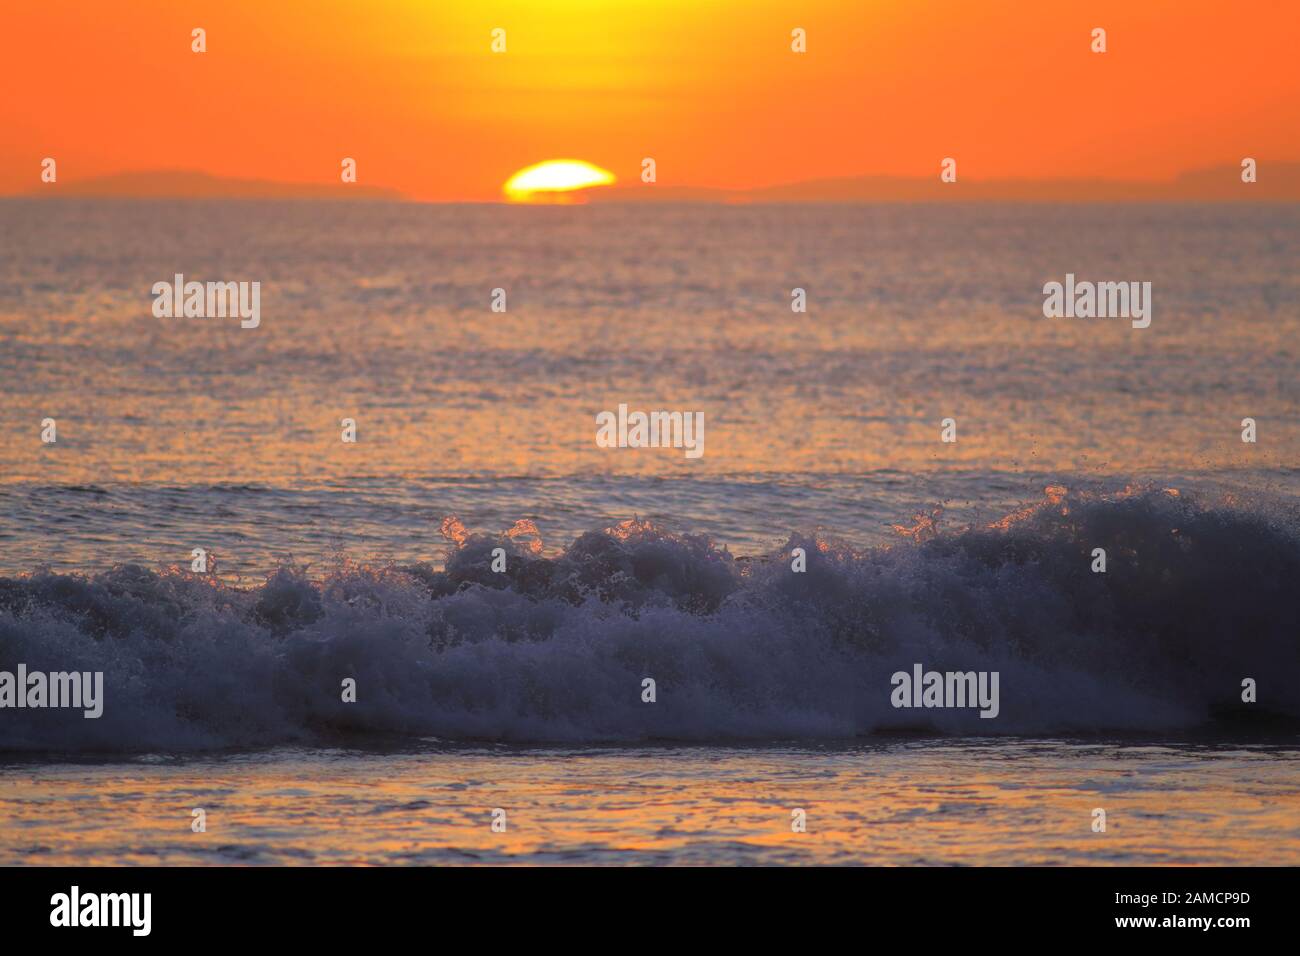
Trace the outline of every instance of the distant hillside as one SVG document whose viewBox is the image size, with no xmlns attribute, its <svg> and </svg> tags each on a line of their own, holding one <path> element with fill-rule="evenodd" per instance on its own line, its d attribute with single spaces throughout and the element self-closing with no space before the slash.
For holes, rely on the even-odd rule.
<svg viewBox="0 0 1300 956">
<path fill-rule="evenodd" d="M 926 178 L 874 176 L 816 180 L 748 190 L 696 189 L 637 184 L 592 191 L 589 199 L 598 202 L 632 202 L 656 200 L 674 202 L 918 202 L 941 201 L 1054 202 L 1199 201 L 1300 202 L 1300 163 L 1262 161 L 1258 168 L 1258 182 L 1242 183 L 1240 166 L 1225 166 L 1186 172 L 1169 181 L 1135 181 L 1094 179 L 1028 180 L 964 180 L 953 183 L 941 183 L 937 174 Z"/>
<path fill-rule="evenodd" d="M 160 170 L 122 173 L 84 180 L 63 182 L 34 189 L 29 195 L 53 196 L 143 198 L 213 198 L 380 200 L 399 201 L 405 199 L 401 193 L 393 189 L 340 182 L 333 184 L 293 183 L 267 180 L 221 177 L 198 171 L 180 170 Z"/>
<path fill-rule="evenodd" d="M 929 177 L 866 176 L 815 180 L 745 190 L 635 183 L 583 190 L 583 200 L 595 203 L 621 202 L 744 203 L 819 202 L 836 203 L 967 201 L 1018 202 L 1300 202 L 1300 162 L 1261 161 L 1256 184 L 1241 183 L 1241 167 L 1229 165 L 1185 172 L 1173 179 L 1161 181 L 1082 179 L 1036 180 L 959 179 L 956 183 L 940 183 L 937 172 Z M 311 199 L 405 201 L 405 196 L 395 189 L 346 183 L 295 183 L 222 177 L 196 171 L 160 170 L 124 173 L 32 189 L 28 195 L 87 197 L 245 199 Z"/>
</svg>

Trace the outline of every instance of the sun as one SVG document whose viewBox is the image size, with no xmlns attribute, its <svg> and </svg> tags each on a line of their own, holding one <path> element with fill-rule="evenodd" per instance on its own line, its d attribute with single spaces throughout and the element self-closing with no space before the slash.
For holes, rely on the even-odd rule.
<svg viewBox="0 0 1300 956">
<path fill-rule="evenodd" d="M 566 159 L 557 159 L 534 164 L 518 171 L 506 181 L 502 188 L 506 197 L 512 202 L 559 202 L 574 201 L 576 191 L 612 184 L 616 178 L 612 173 L 582 160 Z"/>
</svg>

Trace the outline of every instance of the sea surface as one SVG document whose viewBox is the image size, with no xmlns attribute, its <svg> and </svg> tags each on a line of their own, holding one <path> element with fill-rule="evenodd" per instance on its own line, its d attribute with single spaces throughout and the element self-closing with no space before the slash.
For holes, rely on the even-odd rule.
<svg viewBox="0 0 1300 956">
<path fill-rule="evenodd" d="M 980 739 L 958 741 L 895 740 L 739 747 L 542 748 L 410 746 L 400 750 L 303 749 L 190 759 L 146 755 L 121 763 L 0 764 L 0 865 L 882 865 L 1297 865 L 1300 861 L 1300 796 L 1295 785 L 1300 757 L 1294 749 L 1236 744 Z M 804 810 L 804 832 L 791 830 L 794 810 Z M 204 832 L 194 832 L 195 809 L 204 810 Z M 1098 810 L 1105 811 L 1105 831 L 1094 830 Z"/>
<path fill-rule="evenodd" d="M 376 203 L 3 200 L 0 215 L 0 667 L 104 672 L 105 715 L 0 709 L 0 862 L 1300 863 L 1300 601 L 1300 208 L 1293 206 L 446 206 Z M 890 674 L 913 667 L 1000 673 L 1000 713 L 892 707 Z M 151 287 L 180 273 L 192 280 L 261 282 L 261 326 L 226 318 L 156 319 Z M 704 451 L 598 448 L 596 415 L 619 408 L 705 413 Z M 1153 320 L 1043 318 L 1044 282 L 1151 281 Z M 791 833 L 790 809 L 807 810 L 808 833 Z M 208 809 L 207 833 L 189 831 L 196 807 Z M 1094 808 L 1108 810 L 1108 832 L 1091 831 Z M 357 443 L 340 441 L 343 418 L 356 420 Z M 956 420 L 957 442 L 939 441 L 944 418 Z M 208 573 L 191 570 L 193 548 L 208 553 Z M 490 829 L 492 808 L 507 810 L 506 832 Z M 806 290 L 808 312 L 791 311 L 793 289 Z"/>
<path fill-rule="evenodd" d="M 1203 482 L 1294 497 L 1300 486 L 1300 274 L 1300 209 L 1294 206 L 621 206 L 529 207 L 415 204 L 2 200 L 0 213 L 0 572 L 101 570 L 122 562 L 170 565 L 205 546 L 224 573 L 261 576 L 288 558 L 311 562 L 337 547 L 363 559 L 442 560 L 441 519 L 455 512 L 470 529 L 499 534 L 521 518 L 535 519 L 547 549 L 564 549 L 578 534 L 638 515 L 752 555 L 783 544 L 790 532 L 822 525 L 856 544 L 884 543 L 918 511 L 944 503 L 951 518 L 999 517 L 1061 479 L 1137 477 L 1182 487 Z M 1152 326 L 1134 330 L 1126 319 L 1044 319 L 1042 286 L 1071 272 L 1081 279 L 1152 282 Z M 623 402 L 632 409 L 704 412 L 704 456 L 688 460 L 681 449 L 598 449 L 594 416 Z M 194 280 L 261 282 L 261 327 L 243 330 L 236 319 L 155 319 L 151 287 L 178 274 Z M 1260 441 L 1242 444 L 1240 420 L 1255 417 Z M 939 442 L 942 419 L 957 420 L 957 443 Z M 357 443 L 341 442 L 341 418 L 357 421 Z M 57 443 L 40 442 L 42 419 L 56 419 Z M 807 291 L 808 313 L 791 312 L 793 288 Z M 496 288 L 506 291 L 506 313 L 490 311 Z"/>
</svg>

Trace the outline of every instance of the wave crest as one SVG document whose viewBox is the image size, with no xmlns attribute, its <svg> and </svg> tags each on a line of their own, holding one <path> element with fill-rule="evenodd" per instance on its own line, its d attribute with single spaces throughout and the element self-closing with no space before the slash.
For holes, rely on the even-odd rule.
<svg viewBox="0 0 1300 956">
<path fill-rule="evenodd" d="M 857 551 L 820 531 L 793 535 L 777 553 L 738 559 L 703 536 L 671 533 L 640 520 L 581 535 L 559 554 L 546 556 L 531 521 L 500 535 L 473 534 L 451 518 L 444 526 L 454 547 L 443 568 L 378 566 L 341 560 L 319 577 L 287 565 L 250 590 L 177 569 L 155 572 L 131 564 L 88 577 L 41 572 L 0 580 L 0 669 L 104 671 L 105 714 L 88 721 L 77 711 L 6 710 L 0 716 L 0 748 L 11 750 L 136 751 L 258 746 L 315 741 L 343 731 L 517 741 L 596 741 L 830 738 L 907 728 L 959 735 L 1185 731 L 1245 713 L 1300 719 L 1300 607 L 1292 592 L 1300 574 L 1300 536 L 1293 513 L 1229 501 L 1209 503 L 1152 486 L 1104 494 L 1052 486 L 1042 500 L 988 526 L 941 530 L 939 511 L 923 515 L 894 546 Z M 916 664 L 938 671 L 997 670 L 1001 675 L 1001 714 L 985 721 L 973 710 L 893 710 L 889 675 Z M 1259 704 L 1240 703 L 1241 680 L 1258 680 Z M 792 573 L 789 554 L 798 546 L 807 554 L 807 573 Z M 1107 551 L 1107 573 L 1090 572 L 1094 547 Z M 641 702 L 642 679 L 656 680 L 657 702 Z M 357 681 L 356 703 L 341 700 L 343 678 Z M 490 570 L 495 547 L 506 553 L 506 572 Z"/>
</svg>

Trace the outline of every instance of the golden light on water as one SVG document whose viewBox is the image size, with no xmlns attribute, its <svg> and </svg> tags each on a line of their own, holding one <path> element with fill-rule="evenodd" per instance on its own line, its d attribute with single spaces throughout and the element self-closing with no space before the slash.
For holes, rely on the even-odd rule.
<svg viewBox="0 0 1300 956">
<path fill-rule="evenodd" d="M 547 160 L 517 171 L 502 187 L 507 198 L 514 202 L 564 201 L 574 198 L 569 195 L 588 188 L 612 184 L 616 178 L 612 173 L 585 161 L 569 159 Z"/>
<path fill-rule="evenodd" d="M 550 863 L 558 847 L 599 847 L 606 858 L 645 863 L 678 853 L 692 860 L 758 861 L 811 863 L 1021 865 L 1132 860 L 1155 866 L 1189 858 L 1236 864 L 1294 866 L 1298 846 L 1274 835 L 1289 833 L 1300 807 L 1291 762 L 1267 751 L 1183 760 L 1133 747 L 1118 764 L 1109 749 L 1078 743 L 1055 746 L 1012 744 L 999 760 L 977 759 L 967 746 L 883 747 L 847 759 L 840 753 L 791 752 L 779 758 L 735 747 L 647 759 L 644 753 L 612 750 L 577 758 L 542 751 L 496 753 L 416 752 L 390 755 L 380 779 L 365 776 L 372 757 L 284 753 L 272 759 L 230 761 L 201 758 L 176 764 L 55 765 L 40 772 L 0 776 L 0 866 L 21 863 L 35 844 L 44 864 L 193 865 L 223 863 L 223 843 L 257 846 L 256 861 L 281 865 L 382 865 L 447 862 Z M 227 835 L 175 839 L 177 799 L 207 788 L 221 789 Z M 815 823 L 792 850 L 789 808 L 805 805 L 807 779 L 818 780 Z M 1103 797 L 1114 824 L 1106 835 L 1106 858 L 1099 858 L 1087 814 Z M 1132 786 L 1134 767 L 1154 770 L 1161 812 L 1148 813 L 1150 788 Z M 509 807 L 509 829 L 499 833 L 484 824 L 490 807 Z M 292 842 L 292 853 L 267 842 L 267 828 L 279 828 Z M 862 793 L 885 779 L 865 811 Z M 368 822 L 361 838 L 354 823 L 360 814 Z M 461 781 L 476 781 L 468 802 Z"/>
</svg>

